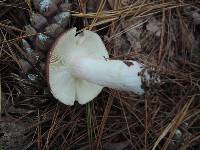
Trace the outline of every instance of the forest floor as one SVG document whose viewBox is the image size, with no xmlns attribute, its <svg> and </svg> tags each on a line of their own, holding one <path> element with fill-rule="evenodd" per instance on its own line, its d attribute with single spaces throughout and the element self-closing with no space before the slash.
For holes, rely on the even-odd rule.
<svg viewBox="0 0 200 150">
<path fill-rule="evenodd" d="M 98 149 L 111 150 L 153 149 L 172 150 L 178 149 L 182 150 L 195 150 L 200 149 L 200 0 L 97 0 L 76 0 L 72 1 L 62 0 L 52 0 L 55 5 L 49 10 L 41 11 L 38 4 L 45 1 L 47 5 L 50 0 L 1 0 L 0 5 L 0 109 L 0 150 L 20 150 L 25 149 L 49 150 L 59 149 L 94 150 Z M 70 27 L 77 27 L 80 32 L 84 29 L 89 29 L 99 34 L 104 42 L 109 53 L 111 59 L 127 59 L 136 60 L 152 68 L 160 76 L 161 84 L 152 87 L 141 96 L 131 92 L 125 92 L 104 88 L 100 95 L 88 104 L 82 105 L 77 103 L 73 106 L 67 106 L 56 100 L 50 92 L 46 78 L 45 71 L 48 52 L 54 39 Z M 59 26 L 49 34 L 49 26 L 57 21 L 55 16 L 63 12 L 67 12 L 68 16 L 62 20 L 62 27 Z M 49 41 L 40 41 L 40 36 L 52 36 Z"/>
</svg>

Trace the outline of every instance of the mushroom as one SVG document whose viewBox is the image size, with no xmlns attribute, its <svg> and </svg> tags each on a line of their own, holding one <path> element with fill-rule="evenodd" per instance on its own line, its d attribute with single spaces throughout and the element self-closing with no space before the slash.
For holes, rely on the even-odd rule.
<svg viewBox="0 0 200 150">
<path fill-rule="evenodd" d="M 149 77 L 147 71 L 144 71 L 144 65 L 136 61 L 129 60 L 125 61 L 117 60 L 110 60 L 109 56 L 104 44 L 98 34 L 91 31 L 85 30 L 81 34 L 76 35 L 76 28 L 73 28 L 68 31 L 62 34 L 57 40 L 51 50 L 48 57 L 48 61 L 47 72 L 49 84 L 52 93 L 56 99 L 67 105 L 73 105 L 76 100 L 81 104 L 84 104 L 94 99 L 101 91 L 104 87 L 108 87 L 116 89 L 128 91 L 132 91 L 141 95 L 145 92 L 142 88 L 143 82 L 144 77 L 147 81 Z"/>
</svg>

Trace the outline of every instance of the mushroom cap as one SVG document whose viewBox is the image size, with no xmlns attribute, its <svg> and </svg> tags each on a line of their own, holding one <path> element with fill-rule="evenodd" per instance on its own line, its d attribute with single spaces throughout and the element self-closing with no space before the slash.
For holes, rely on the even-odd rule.
<svg viewBox="0 0 200 150">
<path fill-rule="evenodd" d="M 108 53 L 100 37 L 95 33 L 91 31 L 86 30 L 76 36 L 76 28 L 72 28 L 66 32 L 61 35 L 57 40 L 51 50 L 48 58 L 47 75 L 48 75 L 49 85 L 52 93 L 56 99 L 67 105 L 73 105 L 76 99 L 80 104 L 84 104 L 90 101 L 96 97 L 101 91 L 103 87 L 87 81 L 74 77 L 71 71 L 73 62 L 81 58 L 87 57 L 101 59 L 109 58 Z"/>
</svg>

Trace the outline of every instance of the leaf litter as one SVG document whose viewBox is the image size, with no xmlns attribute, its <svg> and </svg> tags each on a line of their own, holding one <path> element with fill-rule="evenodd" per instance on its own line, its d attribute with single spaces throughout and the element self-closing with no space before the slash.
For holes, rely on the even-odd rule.
<svg viewBox="0 0 200 150">
<path fill-rule="evenodd" d="M 22 1 L 12 1 L 5 1 L 1 3 L 0 15 L 1 19 L 0 26 L 0 35 L 1 45 L 0 52 L 1 97 L 0 140 L 0 147 L 6 149 L 10 149 L 14 146 L 21 149 L 116 149 L 116 146 L 119 150 L 134 149 L 199 149 L 200 129 L 199 125 L 200 119 L 199 86 L 200 64 L 199 58 L 200 54 L 200 36 L 199 15 L 200 5 L 198 1 L 177 1 L 173 0 L 169 1 L 133 1 L 129 0 L 123 1 L 113 0 L 92 2 L 80 1 L 73 1 L 73 3 L 66 1 L 56 1 L 51 13 L 40 11 L 33 6 L 28 5 Z M 47 55 L 48 49 L 52 42 L 38 46 L 37 44 L 41 42 L 36 38 L 40 35 L 51 35 L 49 38 L 53 41 L 63 30 L 76 25 L 80 31 L 85 28 L 98 32 L 104 41 L 112 59 L 130 59 L 137 60 L 150 66 L 161 78 L 161 83 L 154 85 L 146 91 L 145 96 L 139 96 L 130 92 L 123 92 L 105 88 L 101 94 L 92 102 L 89 104 L 81 106 L 77 104 L 73 107 L 65 106 L 53 98 L 49 91 L 44 69 Z M 55 27 L 58 33 L 53 30 L 48 34 L 46 33 L 49 26 L 55 23 L 53 19 L 56 15 L 63 14 L 59 12 L 61 11 L 71 15 L 71 20 L 66 19 L 63 25 Z M 32 27 L 29 15 L 32 11 L 39 13 L 46 18 L 44 23 L 40 29 Z M 24 48 L 22 39 L 27 41 L 33 51 L 28 51 Z M 67 3 L 66 9 L 60 7 Z M 39 55 L 39 59 L 34 58 Z"/>
</svg>

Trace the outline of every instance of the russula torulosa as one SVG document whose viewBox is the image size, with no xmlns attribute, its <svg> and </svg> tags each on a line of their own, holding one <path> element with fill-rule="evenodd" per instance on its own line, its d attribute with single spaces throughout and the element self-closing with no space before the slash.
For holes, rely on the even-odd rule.
<svg viewBox="0 0 200 150">
<path fill-rule="evenodd" d="M 148 75 L 145 75 L 143 65 L 135 61 L 127 60 L 129 61 L 114 60 L 110 60 L 108 53 L 99 35 L 91 31 L 86 30 L 76 36 L 76 28 L 73 28 L 68 31 L 62 34 L 55 43 L 53 47 L 50 52 L 48 62 L 48 71 L 47 71 L 50 89 L 55 98 L 67 105 L 73 105 L 76 100 L 81 104 L 85 104 L 95 98 L 101 91 L 104 87 L 108 87 L 116 89 L 128 91 L 132 91 L 138 94 L 142 94 L 145 92 L 142 88 L 142 74 L 148 78 Z"/>
</svg>

